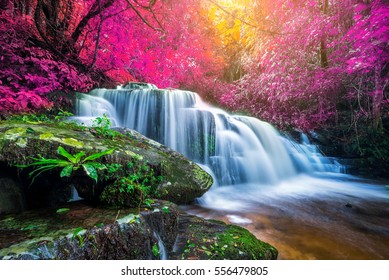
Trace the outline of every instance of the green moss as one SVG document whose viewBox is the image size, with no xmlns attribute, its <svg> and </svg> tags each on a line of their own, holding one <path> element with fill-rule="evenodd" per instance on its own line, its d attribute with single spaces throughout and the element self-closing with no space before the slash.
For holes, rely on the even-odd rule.
<svg viewBox="0 0 389 280">
<path fill-rule="evenodd" d="M 228 225 L 221 221 L 211 220 L 203 220 L 197 217 L 191 216 L 186 216 L 184 223 L 187 227 L 180 230 L 185 232 L 185 236 L 180 237 L 188 241 L 184 248 L 177 250 L 181 255 L 181 259 L 210 259 L 215 260 L 219 259 L 242 260 L 272 259 L 276 259 L 278 255 L 277 250 L 270 245 L 258 239 L 247 230 L 238 226 Z"/>
<path fill-rule="evenodd" d="M 138 207 L 141 202 L 141 196 L 142 194 L 140 190 L 138 185 L 133 184 L 133 192 L 126 192 L 120 191 L 121 183 L 121 179 L 118 179 L 115 183 L 105 187 L 99 198 L 100 202 L 104 205 L 106 205 L 114 209 L 124 207 Z"/>
<path fill-rule="evenodd" d="M 39 139 L 44 140 L 51 140 L 56 137 L 51 133 L 44 133 L 39 135 Z"/>
<path fill-rule="evenodd" d="M 139 160 L 143 160 L 143 156 L 133 152 L 129 150 L 126 150 L 125 153 L 135 159 Z"/>
<path fill-rule="evenodd" d="M 224 248 L 221 252 L 229 259 L 239 259 L 243 256 L 246 256 L 250 259 L 276 259 L 278 255 L 278 251 L 273 247 L 267 243 L 257 239 L 254 235 L 247 230 L 238 226 L 230 225 L 225 233 L 216 235 L 219 241 L 219 248 Z"/>
<path fill-rule="evenodd" d="M 23 138 L 18 138 L 15 144 L 21 148 L 25 148 L 27 145 L 27 139 Z"/>
<path fill-rule="evenodd" d="M 26 134 L 27 131 L 26 128 L 22 127 L 15 127 L 17 128 L 13 128 L 6 131 L 4 135 L 4 138 L 8 140 L 15 140 L 20 137 Z"/>
<path fill-rule="evenodd" d="M 203 188 L 208 190 L 212 185 L 213 183 L 213 178 L 206 172 L 202 169 L 196 164 L 194 164 L 193 171 L 194 177 L 195 177 L 197 181 L 201 183 Z"/>
<path fill-rule="evenodd" d="M 78 148 L 82 148 L 84 145 L 85 144 L 73 138 L 63 138 L 61 141 L 61 142 L 70 146 L 76 147 Z"/>
</svg>

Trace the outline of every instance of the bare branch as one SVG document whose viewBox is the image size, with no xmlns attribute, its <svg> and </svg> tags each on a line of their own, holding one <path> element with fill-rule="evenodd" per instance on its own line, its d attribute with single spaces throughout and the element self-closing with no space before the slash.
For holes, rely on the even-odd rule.
<svg viewBox="0 0 389 280">
<path fill-rule="evenodd" d="M 126 0 L 128 4 L 134 11 L 137 15 L 147 26 L 156 31 L 163 32 L 161 33 L 166 33 L 166 31 L 164 29 L 156 28 L 150 24 L 146 18 L 141 15 L 141 14 L 136 7 L 132 4 L 130 0 Z"/>
</svg>

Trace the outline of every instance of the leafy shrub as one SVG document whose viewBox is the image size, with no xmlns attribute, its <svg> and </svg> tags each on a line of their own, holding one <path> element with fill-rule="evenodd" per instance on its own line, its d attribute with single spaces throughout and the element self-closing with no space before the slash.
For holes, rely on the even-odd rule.
<svg viewBox="0 0 389 280">
<path fill-rule="evenodd" d="M 128 207 L 139 207 L 143 204 L 150 206 L 153 197 L 157 195 L 156 191 L 158 186 L 162 180 L 162 176 L 158 176 L 152 168 L 146 163 L 141 164 L 139 160 L 137 160 L 136 164 L 129 162 L 125 171 L 125 175 L 115 180 L 114 183 L 106 187 L 100 197 L 101 202 L 110 205 L 115 205 L 119 207 L 125 206 Z"/>
<path fill-rule="evenodd" d="M 36 168 L 28 174 L 32 179 L 32 183 L 41 173 L 57 168 L 62 168 L 60 175 L 60 177 L 70 177 L 74 171 L 78 170 L 82 167 L 86 174 L 91 178 L 97 182 L 98 180 L 98 176 L 97 169 L 104 169 L 107 167 L 105 165 L 95 161 L 103 156 L 110 154 L 115 150 L 113 149 L 107 150 L 84 157 L 87 155 L 82 151 L 74 155 L 72 155 L 60 146 L 58 149 L 58 153 L 67 160 L 61 159 L 53 159 L 37 158 L 33 158 L 34 162 L 30 164 L 17 166 L 23 168 L 31 167 Z"/>
<path fill-rule="evenodd" d="M 61 90 L 68 92 L 72 90 L 77 91 L 87 91 L 92 87 L 93 83 L 90 77 L 79 72 L 75 67 L 70 65 L 52 54 L 48 51 L 33 44 L 31 38 L 35 33 L 32 20 L 29 16 L 12 16 L 0 10 L 0 116 L 24 112 L 31 112 L 39 109 L 52 107 L 53 103 L 48 100 L 47 94 L 57 90 Z"/>
</svg>

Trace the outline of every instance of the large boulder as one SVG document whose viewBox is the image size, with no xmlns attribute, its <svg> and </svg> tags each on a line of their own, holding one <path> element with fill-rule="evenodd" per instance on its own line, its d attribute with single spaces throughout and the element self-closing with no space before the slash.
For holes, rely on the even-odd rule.
<svg viewBox="0 0 389 280">
<path fill-rule="evenodd" d="M 87 156 L 114 148 L 114 152 L 93 160 L 107 166 L 134 166 L 140 170 L 146 165 L 148 171 L 147 176 L 159 179 L 153 181 L 156 185 L 152 186 L 155 190 L 154 194 L 157 198 L 181 204 L 189 203 L 206 192 L 213 183 L 212 177 L 196 164 L 190 161 L 180 154 L 156 142 L 145 137 L 134 131 L 126 129 L 119 132 L 110 132 L 108 137 L 92 129 L 73 124 L 12 121 L 2 121 L 0 125 L 0 165 L 16 166 L 18 167 L 28 165 L 34 162 L 34 158 L 59 159 L 67 159 L 58 154 L 58 147 L 61 146 L 72 155 L 82 151 Z M 104 202 L 110 204 L 118 201 L 127 206 L 126 197 L 121 198 L 122 193 L 113 188 L 118 187 L 118 180 L 127 175 L 124 170 L 110 171 L 103 169 L 98 169 L 98 179 L 96 183 L 82 168 L 73 173 L 70 178 L 60 176 L 61 168 L 55 168 L 48 172 L 43 173 L 34 180 L 28 179 L 28 173 L 40 166 L 27 168 L 20 174 L 20 168 L 14 168 L 14 173 L 19 174 L 24 182 L 24 188 L 30 191 L 35 189 L 46 188 L 69 190 L 68 186 L 74 186 L 77 190 L 80 197 L 93 201 L 99 201 L 105 189 L 110 187 L 110 192 L 106 193 Z M 120 196 L 115 199 L 106 199 L 106 197 Z M 70 192 L 61 192 L 70 196 Z M 36 206 L 44 206 L 43 202 Z"/>
</svg>

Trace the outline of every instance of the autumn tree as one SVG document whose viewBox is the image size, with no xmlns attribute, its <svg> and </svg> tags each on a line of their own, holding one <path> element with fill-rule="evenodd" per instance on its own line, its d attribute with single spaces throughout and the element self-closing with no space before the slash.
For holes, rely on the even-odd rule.
<svg viewBox="0 0 389 280">
<path fill-rule="evenodd" d="M 0 79 L 2 91 L 0 94 L 1 100 L 10 111 L 29 110 L 40 106 L 49 106 L 44 97 L 48 93 L 57 90 L 71 90 L 86 91 L 94 84 L 101 84 L 100 78 L 110 77 L 111 83 L 135 80 L 154 83 L 162 87 L 178 87 L 207 92 L 215 88 L 214 82 L 223 64 L 223 60 L 214 53 L 212 29 L 207 27 L 207 20 L 200 2 L 192 0 L 188 1 L 108 0 L 89 0 L 85 1 L 65 0 L 56 1 L 44 0 L 1 1 L 1 31 L 0 45 L 4 54 L 1 59 Z M 22 106 L 15 100 L 15 96 L 23 99 Z"/>
<path fill-rule="evenodd" d="M 254 22 L 257 31 L 254 50 L 243 63 L 246 75 L 221 97 L 221 101 L 232 109 L 243 110 L 283 127 L 299 127 L 305 130 L 322 127 L 327 124 L 334 124 L 344 120 L 344 112 L 350 112 L 349 107 L 344 111 L 340 104 L 349 103 L 353 106 L 353 100 L 360 101 L 357 116 L 365 114 L 365 118 L 372 120 L 372 126 L 379 130 L 380 119 L 384 112 L 387 74 L 387 41 L 387 17 L 388 5 L 383 1 L 329 1 L 325 0 L 299 1 L 264 1 L 255 1 L 256 13 L 259 17 Z M 357 96 L 352 89 L 359 88 Z M 361 83 L 354 83 L 359 79 Z"/>
</svg>

